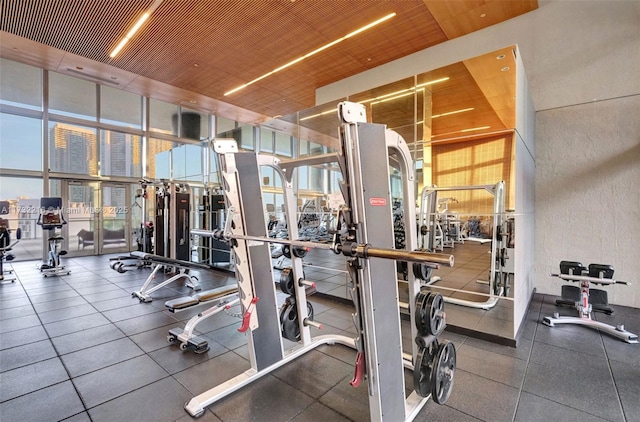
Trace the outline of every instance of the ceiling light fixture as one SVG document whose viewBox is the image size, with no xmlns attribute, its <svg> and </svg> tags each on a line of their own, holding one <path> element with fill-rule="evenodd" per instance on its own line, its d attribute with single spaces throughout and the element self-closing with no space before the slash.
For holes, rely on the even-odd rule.
<svg viewBox="0 0 640 422">
<path fill-rule="evenodd" d="M 142 25 L 162 2 L 164 0 L 155 0 L 153 4 L 147 9 L 125 36 L 118 44 L 115 49 L 111 52 L 109 56 L 113 58 L 118 54 L 131 38 L 132 38 Z"/>
<path fill-rule="evenodd" d="M 346 35 L 320 47 L 277 68 L 251 81 L 237 87 L 225 93 L 224 96 L 227 96 L 270 76 L 303 60 L 318 53 L 343 41 L 375 26 L 395 16 L 397 14 L 394 12 L 356 30 Z"/>
<path fill-rule="evenodd" d="M 437 83 L 446 81 L 450 79 L 449 77 L 444 77 L 438 79 L 419 84 L 414 87 L 401 90 L 379 96 L 365 100 L 360 101 L 358 102 L 362 104 L 370 102 L 382 102 L 379 100 L 385 99 L 392 96 L 397 96 L 393 98 L 399 98 L 399 96 L 405 96 L 403 94 L 408 92 L 411 93 L 417 88 L 422 88 L 429 85 Z"/>
<path fill-rule="evenodd" d="M 464 129 L 459 132 L 465 133 L 463 132 L 468 132 L 480 130 L 488 129 L 491 127 L 489 126 L 481 126 L 483 127 L 479 127 Z"/>
<path fill-rule="evenodd" d="M 465 129 L 458 131 L 443 133 L 435 135 L 432 135 L 431 138 L 446 136 L 455 134 L 459 133 L 463 133 L 481 130 L 489 129 L 491 127 L 489 126 L 481 126 L 483 127 L 478 127 Z"/>
<path fill-rule="evenodd" d="M 466 109 L 462 109 L 444 113 L 439 114 L 435 115 L 432 115 L 431 118 L 436 118 L 451 115 L 460 113 L 474 110 L 474 108 L 464 108 Z"/>
<path fill-rule="evenodd" d="M 304 121 L 307 120 L 324 115 L 326 115 L 332 113 L 336 113 L 336 111 L 335 109 L 331 109 L 329 110 L 302 118 L 300 118 L 300 121 Z"/>
</svg>

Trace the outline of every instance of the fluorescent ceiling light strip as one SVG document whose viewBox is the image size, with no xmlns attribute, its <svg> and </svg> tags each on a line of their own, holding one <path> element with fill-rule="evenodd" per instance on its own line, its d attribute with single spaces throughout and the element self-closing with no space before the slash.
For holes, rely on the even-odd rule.
<svg viewBox="0 0 640 422">
<path fill-rule="evenodd" d="M 438 137 L 450 135 L 458 133 L 462 133 L 480 130 L 488 129 L 491 127 L 489 126 L 484 126 L 482 127 L 470 128 L 452 132 L 444 133 L 436 135 L 431 136 L 432 139 L 436 137 Z"/>
<path fill-rule="evenodd" d="M 324 115 L 337 112 L 333 109 L 329 110 L 327 110 L 327 111 L 312 115 L 302 118 L 299 120 L 302 121 L 307 120 Z"/>
<path fill-rule="evenodd" d="M 464 108 L 466 109 L 462 109 L 449 112 L 443 113 L 436 115 L 432 115 L 431 118 L 436 118 L 451 115 L 460 113 L 474 110 L 474 108 Z"/>
<path fill-rule="evenodd" d="M 390 101 L 401 98 L 406 97 L 410 95 L 413 95 L 413 90 L 410 91 L 412 92 L 407 92 L 388 98 L 387 98 L 380 100 L 371 102 L 371 105 L 373 105 Z"/>
<path fill-rule="evenodd" d="M 483 127 L 478 127 L 465 129 L 460 131 L 461 132 L 469 132 L 473 131 L 482 130 L 490 128 L 490 126 L 481 126 Z"/>
<path fill-rule="evenodd" d="M 418 88 L 426 86 L 437 83 L 446 81 L 450 79 L 449 77 L 444 77 L 439 79 L 438 79 L 420 84 L 416 85 L 416 88 Z"/>
<path fill-rule="evenodd" d="M 361 104 L 375 101 L 380 100 L 387 97 L 396 95 L 404 93 L 409 91 L 413 91 L 415 87 L 416 88 L 422 88 L 428 85 L 446 81 L 450 79 L 449 77 L 446 77 L 427 82 L 417 85 L 414 87 L 405 89 L 391 93 L 386 94 L 373 98 L 365 100 L 359 101 Z M 420 90 L 422 89 L 417 89 Z"/>
<path fill-rule="evenodd" d="M 135 34 L 139 30 L 142 25 L 150 16 L 157 7 L 161 4 L 163 0 L 156 0 L 145 12 L 138 20 L 131 29 L 125 36 L 118 44 L 115 49 L 108 55 L 113 59 Z"/>
<path fill-rule="evenodd" d="M 342 37 L 320 47 L 273 70 L 251 81 L 237 87 L 225 93 L 224 96 L 227 96 L 240 90 L 273 74 L 291 66 L 326 49 L 331 47 L 345 40 L 385 21 L 395 16 L 397 14 L 394 12 L 383 17 Z"/>
</svg>

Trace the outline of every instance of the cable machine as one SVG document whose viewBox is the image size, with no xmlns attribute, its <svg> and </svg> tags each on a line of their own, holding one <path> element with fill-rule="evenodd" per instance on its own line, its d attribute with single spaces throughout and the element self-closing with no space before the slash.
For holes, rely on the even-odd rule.
<svg viewBox="0 0 640 422">
<path fill-rule="evenodd" d="M 194 229 L 193 234 L 227 240 L 232 247 L 243 319 L 239 332 L 246 332 L 251 369 L 191 399 L 184 407 L 191 416 L 200 416 L 206 407 L 322 344 L 340 343 L 356 349 L 355 373 L 350 385 L 356 387 L 365 382 L 369 392 L 370 418 L 375 421 L 412 421 L 430 397 L 442 405 L 450 395 L 455 369 L 455 348 L 452 343 L 437 341 L 445 325 L 442 296 L 421 290 L 419 280 L 409 273 L 408 279 L 410 300 L 405 306 L 414 320 L 411 325 L 412 353 L 403 352 L 395 260 L 409 261 L 428 268 L 453 265 L 453 256 L 416 251 L 415 211 L 406 212 L 409 250 L 393 250 L 393 230 L 388 172 L 388 148 L 395 149 L 402 158 L 406 203 L 415 203 L 413 167 L 409 150 L 402 137 L 382 125 L 366 123 L 364 105 L 346 102 L 339 105 L 341 153 L 337 158 L 343 173 L 343 194 L 346 204 L 340 215 L 347 227 L 346 237 L 334 236 L 333 244 L 295 241 L 296 233 L 290 231 L 290 240 L 267 238 L 261 203 L 259 160 L 254 152 L 239 152 L 235 140 L 215 140 L 214 147 L 220 159 L 228 212 L 225 229 L 212 232 Z M 269 242 L 291 246 L 328 249 L 346 256 L 351 277 L 356 337 L 329 335 L 311 338 L 309 331 L 311 321 L 301 280 L 302 262 L 292 253 L 297 320 L 300 332 L 299 344 L 285 353 L 272 273 Z M 414 391 L 405 398 L 404 368 L 413 370 Z M 293 163 L 281 162 L 279 166 L 288 183 L 291 183 Z M 287 215 L 296 215 L 294 198 L 286 194 Z"/>
</svg>

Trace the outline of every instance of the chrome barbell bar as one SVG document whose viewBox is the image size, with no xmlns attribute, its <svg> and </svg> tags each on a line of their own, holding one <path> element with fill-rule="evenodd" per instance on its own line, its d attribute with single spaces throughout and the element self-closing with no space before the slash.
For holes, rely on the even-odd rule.
<svg viewBox="0 0 640 422">
<path fill-rule="evenodd" d="M 420 251 L 413 251 L 379 248 L 366 244 L 359 244 L 355 242 L 349 241 L 339 244 L 318 243 L 306 241 L 282 239 L 256 236 L 241 235 L 225 232 L 221 229 L 210 231 L 211 230 L 192 229 L 190 234 L 207 237 L 228 241 L 232 239 L 287 245 L 295 247 L 323 249 L 326 250 L 331 250 L 337 254 L 341 253 L 345 256 L 363 258 L 368 258 L 372 257 L 420 263 L 436 268 L 440 265 L 451 267 L 454 265 L 454 256 Z"/>
</svg>

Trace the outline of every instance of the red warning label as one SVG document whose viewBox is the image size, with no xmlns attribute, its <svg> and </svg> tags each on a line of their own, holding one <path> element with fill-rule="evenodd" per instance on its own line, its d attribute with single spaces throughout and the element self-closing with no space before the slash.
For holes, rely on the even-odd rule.
<svg viewBox="0 0 640 422">
<path fill-rule="evenodd" d="M 387 205 L 387 201 L 386 198 L 374 197 L 373 197 L 369 199 L 369 202 L 371 206 L 385 206 Z"/>
</svg>

